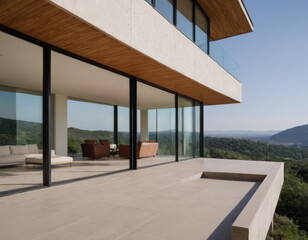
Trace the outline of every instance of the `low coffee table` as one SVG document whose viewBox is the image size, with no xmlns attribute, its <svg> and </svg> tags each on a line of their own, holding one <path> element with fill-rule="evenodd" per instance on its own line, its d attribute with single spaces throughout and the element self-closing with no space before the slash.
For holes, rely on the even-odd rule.
<svg viewBox="0 0 308 240">
<path fill-rule="evenodd" d="M 71 167 L 73 162 L 73 158 L 72 157 L 64 156 L 52 155 L 51 158 L 51 163 L 52 167 L 54 165 L 66 164 L 70 164 L 70 168 Z M 43 165 L 43 157 L 40 153 L 40 155 L 33 156 L 29 156 L 25 158 L 26 165 L 28 166 L 28 164 L 39 165 Z"/>
</svg>

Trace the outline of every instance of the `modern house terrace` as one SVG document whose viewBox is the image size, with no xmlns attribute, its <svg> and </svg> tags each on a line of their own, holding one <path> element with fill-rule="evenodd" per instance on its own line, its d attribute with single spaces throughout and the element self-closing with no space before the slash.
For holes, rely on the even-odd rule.
<svg viewBox="0 0 308 240">
<path fill-rule="evenodd" d="M 132 171 L 92 179 L 2 198 L 0 198 L 0 205 L 3 209 L 0 220 L 3 229 L 0 233 L 2 239 L 93 239 L 231 239 L 235 240 L 252 239 L 265 239 L 271 223 L 283 181 L 283 163 L 214 159 L 195 159 L 177 163 L 173 163 Z M 16 228 L 16 224 L 24 227 Z"/>
<path fill-rule="evenodd" d="M 75 1 L 45 0 L 5 0 L 0 2 L 0 204 L 5 210 L 0 218 L 4 230 L 0 236 L 7 239 L 56 239 L 61 238 L 126 239 L 264 239 L 269 229 L 283 181 L 283 165 L 279 163 L 204 159 L 204 106 L 242 102 L 242 91 L 237 64 L 215 44 L 216 40 L 251 32 L 254 27 L 241 0 L 150 0 L 114 0 Z M 16 223 L 24 226 L 16 230 Z"/>
</svg>

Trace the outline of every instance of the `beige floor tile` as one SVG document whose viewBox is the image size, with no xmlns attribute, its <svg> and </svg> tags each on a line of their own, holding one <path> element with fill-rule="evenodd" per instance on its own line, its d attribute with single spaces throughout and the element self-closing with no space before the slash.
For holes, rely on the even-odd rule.
<svg viewBox="0 0 308 240">
<path fill-rule="evenodd" d="M 40 238 L 37 240 L 110 240 L 117 239 L 133 230 L 126 227 L 121 226 L 117 223 L 113 222 L 98 223 L 88 219 L 84 219 L 77 222 L 63 227 Z"/>
<path fill-rule="evenodd" d="M 91 217 L 92 220 L 103 224 L 106 222 L 116 222 L 121 226 L 133 228 L 135 228 L 143 224 L 151 219 L 157 215 L 158 214 L 152 211 L 151 211 L 134 208 L 122 206 L 117 206 L 104 212 Z"/>
<path fill-rule="evenodd" d="M 161 214 L 149 222 L 137 229 L 137 230 L 148 233 L 150 234 L 172 239 L 187 240 L 187 239 L 192 240 L 199 239 L 197 240 L 205 239 L 209 231 L 208 227 L 206 222 L 193 219 L 189 218 L 182 218 L 175 215 Z"/>
<path fill-rule="evenodd" d="M 52 232 L 68 224 L 71 224 L 79 221 L 83 218 L 66 214 L 56 213 L 52 213 L 54 214 L 45 215 L 41 217 L 34 219 L 30 221 L 25 216 L 23 223 L 17 225 L 17 222 L 11 221 L 6 226 L 1 232 L 1 234 L 10 234 L 15 240 L 19 239 L 28 240 L 36 239 Z"/>
<path fill-rule="evenodd" d="M 132 232 L 127 234 L 120 238 L 120 240 L 167 240 L 171 238 L 160 237 L 162 236 L 154 235 L 138 231 L 134 231 Z"/>
<path fill-rule="evenodd" d="M 178 205 L 184 201 L 180 200 L 177 200 L 172 198 L 168 198 L 163 196 L 149 195 L 147 195 L 140 198 L 137 199 L 139 200 L 133 199 L 123 204 L 125 206 L 141 209 L 146 210 L 153 211 L 159 213 L 163 212 L 167 210 L 171 207 Z"/>
</svg>

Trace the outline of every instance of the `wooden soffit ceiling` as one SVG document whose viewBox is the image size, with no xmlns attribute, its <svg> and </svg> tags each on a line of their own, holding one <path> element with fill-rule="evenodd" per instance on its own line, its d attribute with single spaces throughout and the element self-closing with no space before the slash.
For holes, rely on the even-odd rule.
<svg viewBox="0 0 308 240">
<path fill-rule="evenodd" d="M 210 29 L 210 34 L 211 40 L 218 40 L 242 34 L 252 32 L 253 30 L 253 24 L 242 0 L 197 0 L 210 19 L 211 28 Z"/>
<path fill-rule="evenodd" d="M 237 103 L 238 101 L 213 90 L 171 69 L 148 57 L 124 44 L 65 11 L 44 0 L 0 0 L 0 24 L 4 25 L 15 30 L 52 45 L 117 70 L 130 75 L 190 97 L 200 101 L 207 105 L 211 105 L 233 103 Z"/>
</svg>

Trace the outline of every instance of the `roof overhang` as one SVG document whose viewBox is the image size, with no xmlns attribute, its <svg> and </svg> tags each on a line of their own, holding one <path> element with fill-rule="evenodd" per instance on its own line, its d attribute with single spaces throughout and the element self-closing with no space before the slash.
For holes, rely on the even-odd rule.
<svg viewBox="0 0 308 240">
<path fill-rule="evenodd" d="M 204 85 L 181 73 L 159 62 L 113 37 L 62 8 L 45 0 L 2 0 L 0 6 L 0 24 L 1 24 L 39 40 L 77 55 L 91 60 L 132 76 L 136 77 L 170 90 L 187 96 L 200 101 L 207 105 L 237 103 L 241 101 L 229 96 Z M 222 68 L 221 73 L 226 72 Z"/>
<path fill-rule="evenodd" d="M 210 37 L 213 41 L 222 39 L 246 33 L 253 32 L 253 24 L 242 0 L 197 0 L 210 19 L 211 28 L 210 29 Z"/>
</svg>

